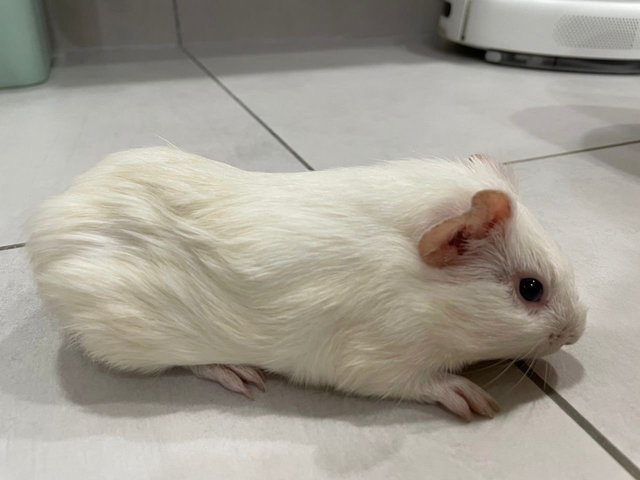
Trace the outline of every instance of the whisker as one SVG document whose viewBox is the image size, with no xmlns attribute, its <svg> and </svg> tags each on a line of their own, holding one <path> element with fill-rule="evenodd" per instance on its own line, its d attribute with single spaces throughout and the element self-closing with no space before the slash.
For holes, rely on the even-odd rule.
<svg viewBox="0 0 640 480">
<path fill-rule="evenodd" d="M 516 357 L 510 361 L 506 367 L 495 377 L 491 380 L 483 385 L 483 389 L 490 385 L 494 383 L 501 377 L 517 362 L 526 358 L 541 345 L 542 341 L 541 341 L 530 348 L 525 354 L 520 357 Z"/>
<path fill-rule="evenodd" d="M 547 388 L 548 369 L 549 365 L 548 362 L 545 362 L 545 371 L 543 381 L 543 385 L 545 391 Z"/>
<path fill-rule="evenodd" d="M 520 379 L 516 383 L 508 392 L 509 393 L 515 389 L 524 379 L 524 378 L 528 377 L 529 372 L 533 369 L 538 359 L 536 358 L 531 359 L 530 363 L 525 360 L 526 358 L 542 344 L 542 341 L 532 347 L 522 358 L 527 365 L 527 368 Z"/>
<path fill-rule="evenodd" d="M 473 373 L 493 368 L 508 361 L 507 359 L 502 359 L 491 363 L 487 365 L 479 366 L 475 368 L 471 369 L 465 369 L 464 372 L 467 373 Z"/>
<path fill-rule="evenodd" d="M 517 360 L 518 362 L 518 358 L 514 358 L 514 359 L 510 361 L 506 367 L 495 377 L 491 380 L 483 385 L 483 389 L 490 385 L 494 383 L 500 378 L 514 365 Z"/>
<path fill-rule="evenodd" d="M 523 357 L 516 357 L 510 361 L 508 365 L 494 378 L 484 385 L 482 387 L 486 387 L 492 384 L 505 374 L 514 364 L 522 358 L 526 357 L 533 351 L 538 347 L 538 345 L 534 345 Z"/>
<path fill-rule="evenodd" d="M 540 343 L 534 345 L 523 355 L 514 359 L 509 366 L 509 367 L 520 361 L 526 361 L 530 354 L 534 351 L 540 346 L 541 342 L 538 342 Z M 510 392 L 522 381 L 522 377 L 509 391 Z M 525 377 L 529 371 L 531 367 L 529 364 L 529 367 L 525 373 Z M 501 375 L 506 372 L 502 371 L 500 375 Z M 534 360 L 533 364 L 534 362 L 535 364 L 535 358 Z"/>
<path fill-rule="evenodd" d="M 532 370 L 534 366 L 537 361 L 537 359 L 533 359 L 531 363 L 528 364 L 528 367 L 520 379 L 509 389 L 507 393 L 511 393 L 524 379 L 528 377 L 528 373 Z"/>
<path fill-rule="evenodd" d="M 555 357 L 559 357 L 560 359 L 561 374 L 564 374 L 565 370 L 566 372 L 564 360 L 563 358 L 563 355 L 558 355 Z"/>
</svg>

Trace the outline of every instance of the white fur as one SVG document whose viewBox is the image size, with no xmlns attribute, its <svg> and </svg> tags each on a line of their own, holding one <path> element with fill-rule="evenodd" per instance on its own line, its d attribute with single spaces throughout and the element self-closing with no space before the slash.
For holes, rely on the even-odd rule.
<svg viewBox="0 0 640 480">
<path fill-rule="evenodd" d="M 68 333 L 95 359 L 121 369 L 155 373 L 169 367 L 217 363 L 255 365 L 287 376 L 298 382 L 333 386 L 348 392 L 406 398 L 430 398 L 425 389 L 431 378 L 471 362 L 494 358 L 543 355 L 560 347 L 549 342 L 549 335 L 564 328 L 576 339 L 583 331 L 585 314 L 574 290 L 571 269 L 558 249 L 519 200 L 506 170 L 489 161 L 404 160 L 373 166 L 300 173 L 273 174 L 249 172 L 170 148 L 135 149 L 112 155 L 78 179 L 66 193 L 47 202 L 31 222 L 28 249 L 39 291 Z M 514 213 L 504 234 L 474 245 L 465 265 L 436 269 L 427 266 L 418 256 L 417 243 L 426 229 L 469 208 L 471 196 L 483 189 L 499 189 L 510 196 Z M 526 272 L 542 279 L 549 297 L 534 309 L 520 300 L 514 290 L 514 278 Z"/>
</svg>

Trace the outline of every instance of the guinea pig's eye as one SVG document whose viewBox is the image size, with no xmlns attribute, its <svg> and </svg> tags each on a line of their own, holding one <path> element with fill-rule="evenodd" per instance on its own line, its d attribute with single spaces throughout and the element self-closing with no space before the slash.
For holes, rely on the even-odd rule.
<svg viewBox="0 0 640 480">
<path fill-rule="evenodd" d="M 519 293 L 522 298 L 523 299 L 528 302 L 538 302 L 541 300 L 543 293 L 543 285 L 538 279 L 534 278 L 522 278 L 519 283 Z"/>
</svg>

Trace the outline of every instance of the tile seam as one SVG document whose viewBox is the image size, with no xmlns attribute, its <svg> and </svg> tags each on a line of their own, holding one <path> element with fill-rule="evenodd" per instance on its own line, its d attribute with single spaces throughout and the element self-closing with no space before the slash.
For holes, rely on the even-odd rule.
<svg viewBox="0 0 640 480">
<path fill-rule="evenodd" d="M 589 152 L 630 145 L 640 143 L 640 140 L 632 140 L 621 142 L 591 147 L 563 152 L 556 153 L 513 160 L 504 162 L 504 164 L 509 165 L 524 163 L 539 160 L 565 156 L 581 153 Z"/>
<path fill-rule="evenodd" d="M 636 480 L 640 480 L 640 468 L 616 446 L 612 442 L 561 395 L 552 387 L 547 383 L 524 361 L 516 362 L 517 367 L 526 376 L 539 388 L 567 415 L 588 435 L 602 448 L 623 468 Z"/>
<path fill-rule="evenodd" d="M 247 105 L 226 85 L 185 47 L 182 37 L 177 0 L 172 0 L 178 46 L 181 50 L 201 71 L 218 85 L 225 93 L 260 125 L 264 129 L 291 155 L 304 167 L 310 171 L 316 170 L 296 151 L 258 115 Z"/>
<path fill-rule="evenodd" d="M 20 242 L 22 243 L 18 243 L 3 245 L 0 246 L 0 251 L 11 250 L 21 248 L 25 246 L 25 242 Z"/>
</svg>

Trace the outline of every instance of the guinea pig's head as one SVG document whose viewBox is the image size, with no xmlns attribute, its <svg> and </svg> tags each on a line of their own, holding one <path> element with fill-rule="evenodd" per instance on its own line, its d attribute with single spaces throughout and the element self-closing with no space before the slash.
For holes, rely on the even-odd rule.
<svg viewBox="0 0 640 480">
<path fill-rule="evenodd" d="M 511 188 L 503 190 L 479 190 L 473 194 L 467 211 L 442 221 L 424 233 L 420 239 L 419 254 L 428 267 L 439 269 L 441 279 L 448 284 L 440 290 L 439 306 L 450 322 L 450 336 L 455 338 L 456 348 L 467 361 L 474 361 L 498 358 L 535 358 L 555 352 L 565 345 L 575 343 L 585 329 L 586 309 L 580 301 L 574 283 L 573 270 L 567 259 L 527 208 L 520 203 Z"/>
</svg>

